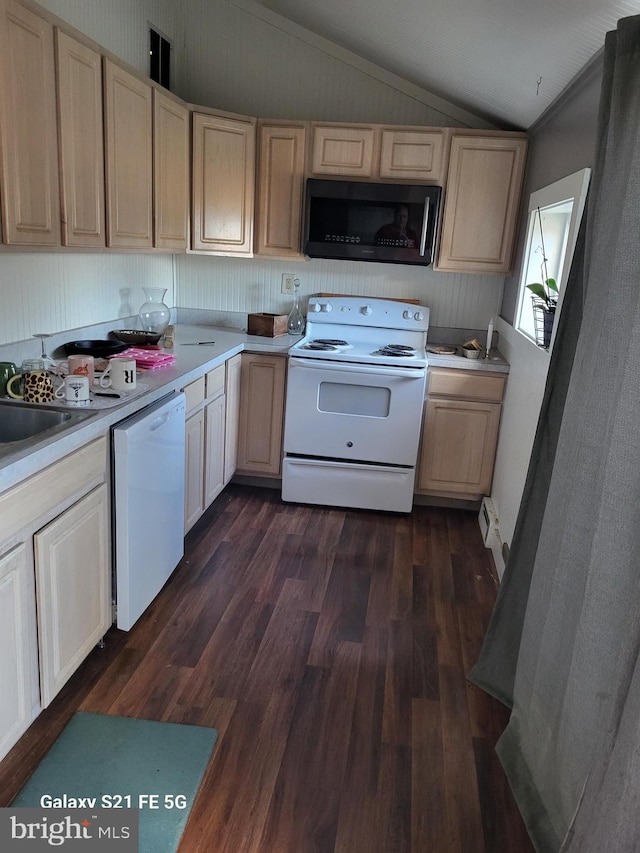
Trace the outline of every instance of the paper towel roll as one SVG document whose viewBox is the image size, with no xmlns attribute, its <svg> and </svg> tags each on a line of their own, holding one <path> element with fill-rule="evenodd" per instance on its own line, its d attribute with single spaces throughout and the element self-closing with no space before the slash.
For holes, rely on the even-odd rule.
<svg viewBox="0 0 640 853">
<path fill-rule="evenodd" d="M 493 316 L 489 322 L 487 334 L 486 349 L 486 354 L 488 355 L 492 345 L 493 332 L 494 326 Z"/>
</svg>

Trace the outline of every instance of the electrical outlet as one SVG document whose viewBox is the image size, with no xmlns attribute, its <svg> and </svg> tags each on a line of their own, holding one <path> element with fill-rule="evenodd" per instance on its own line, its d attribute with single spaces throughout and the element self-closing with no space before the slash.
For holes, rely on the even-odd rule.
<svg viewBox="0 0 640 853">
<path fill-rule="evenodd" d="M 287 294 L 293 294 L 295 290 L 294 285 L 294 278 L 295 278 L 293 274 L 284 273 L 282 276 L 281 292 Z"/>
</svg>

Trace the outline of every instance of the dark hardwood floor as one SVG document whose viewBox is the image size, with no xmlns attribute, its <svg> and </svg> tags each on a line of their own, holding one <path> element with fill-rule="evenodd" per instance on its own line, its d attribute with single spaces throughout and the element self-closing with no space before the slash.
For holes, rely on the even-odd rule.
<svg viewBox="0 0 640 853">
<path fill-rule="evenodd" d="M 131 632 L 109 631 L 106 648 L 95 651 L 0 765 L 0 807 L 9 804 L 76 709 L 216 727 L 220 735 L 180 845 L 180 852 L 251 853 L 527 853 L 533 851 L 493 748 L 508 719 L 504 707 L 464 680 L 479 651 L 497 589 L 474 512 L 419 507 L 410 517 L 283 504 L 276 491 L 231 485 L 187 537 L 186 556 L 167 585 Z"/>
</svg>

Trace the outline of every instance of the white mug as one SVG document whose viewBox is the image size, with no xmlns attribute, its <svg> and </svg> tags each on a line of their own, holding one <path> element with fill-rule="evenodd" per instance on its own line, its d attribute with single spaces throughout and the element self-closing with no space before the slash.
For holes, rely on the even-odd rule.
<svg viewBox="0 0 640 853">
<path fill-rule="evenodd" d="M 119 391 L 133 391 L 136 387 L 136 363 L 135 359 L 125 358 L 112 358 L 100 379 L 100 384 L 102 388 L 110 387 L 114 390 Z"/>
<path fill-rule="evenodd" d="M 72 374 L 65 377 L 62 385 L 56 390 L 55 394 L 56 398 L 63 398 L 67 406 L 86 407 L 90 405 L 90 387 L 89 378 L 85 375 L 76 375 Z"/>
</svg>

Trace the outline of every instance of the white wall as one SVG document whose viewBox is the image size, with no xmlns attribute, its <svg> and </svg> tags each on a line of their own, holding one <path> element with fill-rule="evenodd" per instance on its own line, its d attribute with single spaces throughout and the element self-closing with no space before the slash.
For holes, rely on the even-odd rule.
<svg viewBox="0 0 640 853">
<path fill-rule="evenodd" d="M 251 0 L 135 0 L 42 0 L 41 5 L 145 75 L 148 67 L 147 26 L 152 23 L 173 42 L 175 92 L 186 100 L 248 115 L 417 124 L 486 126 L 481 120 L 274 15 Z M 290 270 L 301 278 L 303 294 L 325 289 L 337 292 L 420 298 L 434 307 L 435 324 L 482 329 L 497 310 L 502 284 L 501 277 L 459 276 L 397 266 L 335 262 L 286 265 L 271 261 L 176 255 L 175 262 L 179 275 L 174 292 L 174 262 L 169 256 L 59 253 L 0 253 L 0 291 L 4 309 L 0 318 L 0 344 L 27 338 L 38 332 L 54 332 L 107 321 L 138 311 L 142 284 L 153 283 L 166 287 L 168 304 L 226 310 L 279 312 L 287 310 L 288 302 L 280 293 L 281 272 Z M 123 299 L 122 293 L 131 290 L 131 296 Z"/>
<path fill-rule="evenodd" d="M 303 297 L 319 292 L 417 299 L 431 308 L 430 322 L 432 326 L 456 327 L 474 329 L 486 328 L 490 317 L 497 315 L 501 294 L 502 277 L 434 272 L 430 269 L 377 263 L 316 260 L 301 263 L 288 263 L 257 258 L 243 261 L 235 258 L 211 258 L 200 256 L 178 256 L 177 261 L 176 304 L 182 307 L 227 311 L 288 313 L 291 307 L 291 297 L 281 293 L 281 277 L 283 272 L 293 273 L 301 281 L 300 292 Z"/>
<path fill-rule="evenodd" d="M 510 325 L 515 309 L 527 220 L 527 205 L 531 193 L 581 169 L 593 165 L 602 67 L 595 63 L 531 133 L 526 182 L 522 198 L 518 260 L 513 277 L 506 281 L 501 316 L 496 325 L 502 351 L 511 364 L 503 410 L 492 491 L 492 498 L 498 519 L 501 541 L 510 544 L 514 532 L 547 376 L 549 355 L 525 339 Z M 493 551 L 500 575 L 504 567 L 499 552 Z"/>
<path fill-rule="evenodd" d="M 393 123 L 447 126 L 488 126 L 477 117 L 373 65 L 296 25 L 251 0 L 190 0 L 184 4 L 187 37 L 183 66 L 184 78 L 183 97 L 197 104 L 210 104 L 224 110 L 269 118 Z"/>
<path fill-rule="evenodd" d="M 174 262 L 171 255 L 72 254 L 53 253 L 11 254 L 0 254 L 0 296 L 2 307 L 0 314 L 0 345 L 27 339 L 37 332 L 50 334 L 136 314 L 145 299 L 141 286 L 161 286 L 167 288 L 166 300 L 169 305 L 174 305 Z"/>
<path fill-rule="evenodd" d="M 177 64 L 176 73 L 179 78 L 180 66 L 179 58 L 184 55 L 184 18 L 182 4 L 168 0 L 84 0 L 37 0 L 41 6 L 90 38 L 134 68 L 139 74 L 148 75 L 149 54 L 148 34 L 149 24 L 153 24 L 166 37 L 173 43 Z M 179 79 L 175 80 L 179 87 Z"/>
<path fill-rule="evenodd" d="M 498 520 L 501 542 L 511 543 L 527 473 L 529 460 L 537 426 L 539 412 L 544 392 L 550 357 L 548 352 L 537 347 L 501 318 L 497 318 L 496 329 L 500 336 L 500 350 L 510 364 L 510 369 L 503 406 L 498 447 L 491 495 Z M 503 572 L 504 566 L 499 549 L 494 555 L 499 574 Z"/>
</svg>

